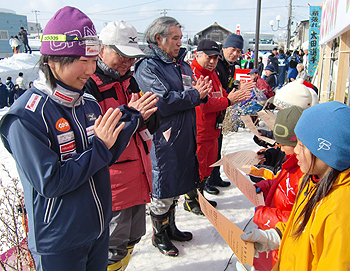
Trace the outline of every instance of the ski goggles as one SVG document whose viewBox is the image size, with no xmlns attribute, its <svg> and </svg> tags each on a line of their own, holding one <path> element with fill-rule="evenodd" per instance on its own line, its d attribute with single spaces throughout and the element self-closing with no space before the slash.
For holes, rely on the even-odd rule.
<svg viewBox="0 0 350 271">
<path fill-rule="evenodd" d="M 85 46 L 85 55 L 87 56 L 91 56 L 98 55 L 100 52 L 103 46 L 102 41 L 96 36 L 89 36 L 83 37 L 73 36 L 58 34 L 50 34 L 48 35 L 41 35 L 40 40 L 40 42 L 50 41 L 57 42 L 79 42 L 79 46 Z"/>
</svg>

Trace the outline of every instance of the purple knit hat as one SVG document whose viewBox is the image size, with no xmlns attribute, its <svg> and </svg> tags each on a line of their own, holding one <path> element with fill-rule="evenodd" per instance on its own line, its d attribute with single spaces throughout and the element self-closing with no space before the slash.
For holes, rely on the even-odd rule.
<svg viewBox="0 0 350 271">
<path fill-rule="evenodd" d="M 41 54 L 50 55 L 69 56 L 73 55 L 76 56 L 93 57 L 99 55 L 100 46 L 94 24 L 92 22 L 89 17 L 78 9 L 70 6 L 66 6 L 56 12 L 56 13 L 47 24 L 43 32 L 40 52 Z M 96 43 L 89 41 L 85 41 L 84 37 L 94 37 Z M 77 37 L 80 39 L 72 41 L 73 37 Z M 61 39 L 67 39 L 71 41 L 64 41 Z"/>
</svg>

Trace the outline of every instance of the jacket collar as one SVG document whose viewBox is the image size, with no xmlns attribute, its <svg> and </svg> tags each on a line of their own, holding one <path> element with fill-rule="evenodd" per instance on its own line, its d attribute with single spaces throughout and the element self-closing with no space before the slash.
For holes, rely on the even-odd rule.
<svg viewBox="0 0 350 271">
<path fill-rule="evenodd" d="M 226 67 L 233 66 L 234 66 L 234 63 L 231 63 L 225 59 L 222 49 L 221 48 L 220 56 L 219 54 L 219 59 L 221 59 L 223 63 Z"/>
<path fill-rule="evenodd" d="M 203 68 L 197 61 L 195 57 L 192 61 L 192 66 L 193 64 L 194 68 L 198 69 L 200 72 L 204 77 L 206 76 L 210 76 L 214 71 L 215 70 L 211 71 L 210 70 Z"/>
<path fill-rule="evenodd" d="M 98 58 L 96 71 L 97 73 L 101 73 L 106 76 L 105 77 L 113 79 L 109 81 L 112 81 L 110 82 L 116 81 L 121 82 L 131 77 L 132 75 L 132 73 L 129 69 L 125 75 L 121 77 L 119 72 L 111 68 L 99 58 Z"/>
<path fill-rule="evenodd" d="M 145 48 L 144 52 L 147 57 L 150 58 L 158 58 L 164 62 L 168 64 L 180 62 L 182 62 L 186 54 L 186 49 L 184 48 L 180 48 L 179 55 L 175 58 L 174 59 L 170 57 L 167 53 L 158 46 L 157 45 L 152 43 L 153 44 L 149 44 L 149 46 Z"/>
<path fill-rule="evenodd" d="M 57 85 L 55 89 L 52 89 L 48 82 L 47 81 L 45 76 L 43 72 L 39 70 L 39 78 L 35 80 L 33 84 L 35 88 L 48 95 L 50 99 L 51 99 L 59 104 L 69 107 L 73 107 L 74 106 L 79 105 L 83 98 L 82 96 L 84 92 L 84 89 L 82 90 L 75 89 L 67 86 L 61 82 L 57 80 Z"/>
<path fill-rule="evenodd" d="M 149 46 L 145 48 L 144 52 L 148 58 L 158 58 L 164 62 L 169 64 L 174 62 L 174 58 L 173 60 L 165 51 L 160 48 L 155 44 L 149 44 Z"/>
</svg>

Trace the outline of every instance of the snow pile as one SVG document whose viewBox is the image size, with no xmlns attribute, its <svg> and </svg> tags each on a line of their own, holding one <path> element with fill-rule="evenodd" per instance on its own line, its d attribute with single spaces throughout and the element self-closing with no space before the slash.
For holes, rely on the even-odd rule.
<svg viewBox="0 0 350 271">
<path fill-rule="evenodd" d="M 3 83 L 5 83 L 8 76 L 12 77 L 12 81 L 15 83 L 16 78 L 18 77 L 18 73 L 21 72 L 24 74 L 24 78 L 27 86 L 30 81 L 34 81 L 38 76 L 38 66 L 37 64 L 40 58 L 41 54 L 38 52 L 32 52 L 32 54 L 21 53 L 13 55 L 12 57 L 5 58 L 0 60 L 0 77 Z"/>
</svg>

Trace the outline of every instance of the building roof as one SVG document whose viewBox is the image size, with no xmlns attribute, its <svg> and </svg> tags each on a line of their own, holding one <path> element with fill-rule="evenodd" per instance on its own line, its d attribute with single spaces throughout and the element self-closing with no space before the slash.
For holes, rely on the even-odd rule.
<svg viewBox="0 0 350 271">
<path fill-rule="evenodd" d="M 13 10 L 2 8 L 0 8 L 0 13 L 10 13 L 15 14 L 17 13 Z"/>
<path fill-rule="evenodd" d="M 213 23 L 215 24 L 210 25 L 197 33 L 196 35 L 201 35 L 202 33 L 203 32 L 208 29 L 212 27 L 216 26 L 223 29 L 224 30 L 230 33 L 230 34 L 233 32 L 224 27 L 220 25 L 216 22 Z"/>
</svg>

